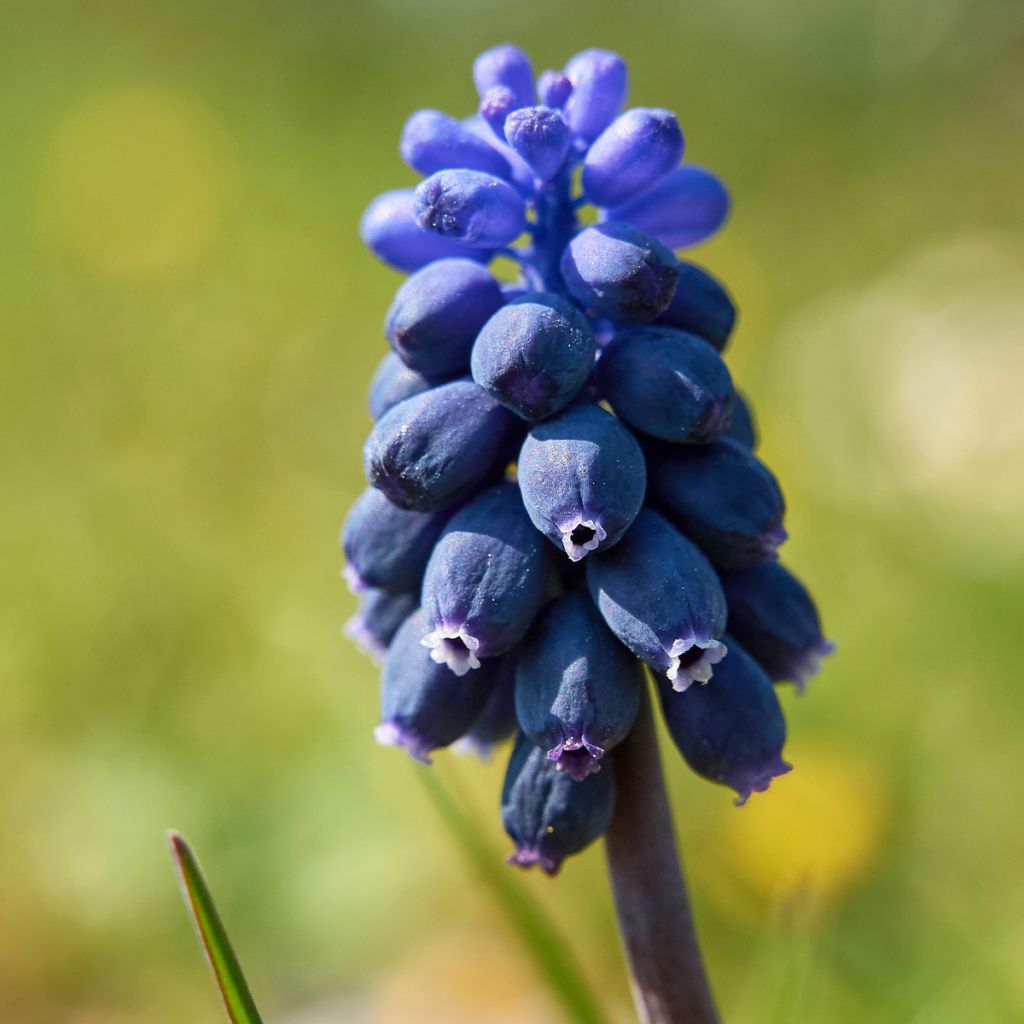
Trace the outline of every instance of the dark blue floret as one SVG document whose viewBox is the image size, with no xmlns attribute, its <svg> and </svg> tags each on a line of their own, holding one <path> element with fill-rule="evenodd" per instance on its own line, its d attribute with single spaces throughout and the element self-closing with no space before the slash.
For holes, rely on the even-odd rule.
<svg viewBox="0 0 1024 1024">
<path fill-rule="evenodd" d="M 444 259 L 435 261 L 412 275 L 399 288 L 385 319 L 385 334 L 395 351 L 408 366 L 428 377 L 451 377 L 468 371 L 474 339 L 484 324 L 505 302 L 497 280 L 486 267 L 467 259 Z"/>
<path fill-rule="evenodd" d="M 389 646 L 399 627 L 418 606 L 418 595 L 402 593 L 394 594 L 378 589 L 369 589 L 360 593 L 358 612 L 345 624 L 345 634 L 376 662 L 380 663 L 384 660 Z"/>
<path fill-rule="evenodd" d="M 706 682 L 726 655 L 727 648 L 720 640 L 726 624 L 726 601 L 718 579 L 703 553 L 658 513 L 645 508 L 616 547 L 587 561 L 586 574 L 590 593 L 608 626 L 623 643 L 656 672 L 667 676 L 675 690 L 685 690 L 693 681 Z"/>
<path fill-rule="evenodd" d="M 729 605 L 729 630 L 774 681 L 793 681 L 801 691 L 819 669 L 822 659 L 833 651 L 834 645 L 823 636 L 819 615 L 811 595 L 799 580 L 778 562 L 768 562 L 747 568 L 720 572 L 720 577 Z"/>
<path fill-rule="evenodd" d="M 550 761 L 577 781 L 602 768 L 602 755 L 625 738 L 637 714 L 643 677 L 641 665 L 612 635 L 587 594 L 576 589 L 553 601 L 543 610 L 522 651 L 516 677 L 516 709 L 521 728 L 533 743 L 545 750 Z"/>
<path fill-rule="evenodd" d="M 395 593 L 418 592 L 424 569 L 447 518 L 444 513 L 429 513 L 407 510 L 396 506 L 377 490 L 366 489 L 349 511 L 343 528 L 342 545 L 347 563 L 344 575 L 355 593 L 371 587 Z"/>
<path fill-rule="evenodd" d="M 722 437 L 733 441 L 753 452 L 757 447 L 758 437 L 756 424 L 750 402 L 737 390 L 734 394 L 732 412 L 729 425 L 723 433 Z"/>
<path fill-rule="evenodd" d="M 404 126 L 400 146 L 401 157 L 409 166 L 425 175 L 452 168 L 466 168 L 484 172 L 506 179 L 510 172 L 508 162 L 494 149 L 453 118 L 434 110 L 422 110 L 412 114 Z"/>
<path fill-rule="evenodd" d="M 731 636 L 726 635 L 729 654 L 716 669 L 714 678 L 708 685 L 692 687 L 683 694 L 677 693 L 664 681 L 659 682 L 662 709 L 669 732 L 688 765 L 696 772 L 709 780 L 727 785 L 736 790 L 739 804 L 744 804 L 752 793 L 766 790 L 772 779 L 789 771 L 791 767 L 781 758 L 786 734 L 784 717 L 770 679 L 759 665 Z"/>
<path fill-rule="evenodd" d="M 486 491 L 454 514 L 436 544 L 423 577 L 421 605 L 428 627 L 422 642 L 431 649 L 431 657 L 461 675 L 479 667 L 481 660 L 507 652 L 524 638 L 545 598 L 550 570 L 548 551 L 543 539 L 533 528 L 525 513 L 516 484 L 502 483 Z"/>
<path fill-rule="evenodd" d="M 380 361 L 371 380 L 368 399 L 368 409 L 372 418 L 376 420 L 401 401 L 431 388 L 434 384 L 426 376 L 411 369 L 393 352 L 389 352 Z"/>
<path fill-rule="evenodd" d="M 783 526 L 784 500 L 774 476 L 763 463 L 746 448 L 730 440 L 721 440 L 712 444 L 691 446 L 663 446 L 650 453 L 650 489 L 653 502 L 692 540 L 697 543 L 716 566 L 723 568 L 738 568 L 777 558 L 777 549 L 787 536 Z"/>
<path fill-rule="evenodd" d="M 604 350 L 597 369 L 600 389 L 620 417 L 634 429 L 665 441 L 703 443 L 716 439 L 729 422 L 734 394 L 731 377 L 725 363 L 710 344 L 698 336 L 664 326 L 649 326 L 625 331 Z"/>
<path fill-rule="evenodd" d="M 734 327 L 736 319 L 736 309 L 730 294 L 718 280 L 700 266 L 689 261 L 679 260 L 680 273 L 674 294 L 667 308 L 654 321 L 696 334 L 709 342 L 719 351 L 723 351 Z"/>
<path fill-rule="evenodd" d="M 532 428 L 522 446 L 517 467 L 523 501 L 532 523 L 574 562 L 585 558 L 590 552 L 606 550 L 618 542 L 640 511 L 647 483 L 643 454 L 637 440 L 619 420 L 594 404 L 583 402 Z"/>
<path fill-rule="evenodd" d="M 547 418 L 562 409 L 574 399 L 592 372 L 596 346 L 589 322 L 569 301 L 555 294 L 529 293 L 496 312 L 481 329 L 472 350 L 472 374 L 477 384 L 508 408 L 524 419 L 534 421 Z"/>
<path fill-rule="evenodd" d="M 565 857 L 579 852 L 607 831 L 614 806 L 614 783 L 611 766 L 578 782 L 563 772 L 559 772 L 543 751 L 522 735 L 516 745 L 508 766 L 502 794 L 502 818 L 505 829 L 515 844 L 515 851 L 508 859 L 510 863 L 525 868 L 537 865 L 550 876 L 557 873 Z"/>
<path fill-rule="evenodd" d="M 463 499 L 492 477 L 506 451 L 516 423 L 515 417 L 472 382 L 457 380 L 414 396 L 393 407 L 376 424 L 364 448 L 364 467 L 369 482 L 399 507 L 429 512 L 446 508 Z"/>
<path fill-rule="evenodd" d="M 450 745 L 464 735 L 481 714 L 490 696 L 494 680 L 491 667 L 475 674 L 471 679 L 462 679 L 444 665 L 434 662 L 420 640 L 426 625 L 419 611 L 410 615 L 394 637 L 385 660 L 381 684 L 381 719 L 374 736 L 382 745 L 401 746 L 414 758 L 429 763 L 429 752 Z"/>
<path fill-rule="evenodd" d="M 420 184 L 414 192 L 414 206 L 417 222 L 422 228 L 475 247 L 487 249 L 506 245 L 522 233 L 526 225 L 524 204 L 520 194 L 502 179 L 480 171 L 453 169 L 439 171 Z"/>
</svg>

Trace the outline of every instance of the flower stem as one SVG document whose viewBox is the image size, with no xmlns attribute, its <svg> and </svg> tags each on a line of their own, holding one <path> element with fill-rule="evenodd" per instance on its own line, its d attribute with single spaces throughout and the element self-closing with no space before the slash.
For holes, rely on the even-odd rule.
<svg viewBox="0 0 1024 1024">
<path fill-rule="evenodd" d="M 645 685 L 637 721 L 626 740 L 613 753 L 617 787 L 616 810 L 606 838 L 606 853 L 621 934 L 630 969 L 632 991 L 641 1024 L 715 1024 L 719 1021 L 703 965 L 675 839 L 663 777 L 650 700 Z"/>
</svg>

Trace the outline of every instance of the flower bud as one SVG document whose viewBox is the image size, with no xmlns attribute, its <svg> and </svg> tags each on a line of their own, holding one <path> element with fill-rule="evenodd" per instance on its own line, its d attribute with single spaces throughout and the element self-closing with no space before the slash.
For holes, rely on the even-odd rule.
<svg viewBox="0 0 1024 1024">
<path fill-rule="evenodd" d="M 480 660 L 505 653 L 524 638 L 544 600 L 550 569 L 547 547 L 529 522 L 516 485 L 504 482 L 484 492 L 454 514 L 433 549 L 423 579 L 421 604 L 428 627 L 422 641 L 430 650 L 430 656 L 460 676 L 480 666 Z"/>
<path fill-rule="evenodd" d="M 655 322 L 690 332 L 703 338 L 713 345 L 719 352 L 723 351 L 735 324 L 736 309 L 732 299 L 725 287 L 707 271 L 692 262 L 679 260 L 680 273 L 674 294 L 667 308 L 656 318 Z"/>
<path fill-rule="evenodd" d="M 716 439 L 729 422 L 734 393 L 730 374 L 721 358 L 710 344 L 695 335 L 667 327 L 648 326 L 625 331 L 604 350 L 597 368 L 598 382 L 602 393 L 622 419 L 636 430 L 669 442 L 703 443 Z"/>
<path fill-rule="evenodd" d="M 376 420 L 401 401 L 427 390 L 434 386 L 428 378 L 407 366 L 395 352 L 389 352 L 379 363 L 371 381 L 369 390 L 368 407 L 371 417 Z"/>
<path fill-rule="evenodd" d="M 489 758 L 495 746 L 510 738 L 516 733 L 518 726 L 515 708 L 515 681 L 517 660 L 516 651 L 512 651 L 490 661 L 487 666 L 494 672 L 494 681 L 491 687 L 491 693 L 480 715 L 469 730 L 455 745 L 459 752 L 472 753 L 483 760 Z"/>
<path fill-rule="evenodd" d="M 686 165 L 673 172 L 657 186 L 629 201 L 608 210 L 608 220 L 626 221 L 655 238 L 670 249 L 692 246 L 707 239 L 722 226 L 729 212 L 729 195 L 721 181 L 709 172 L 693 165 Z"/>
<path fill-rule="evenodd" d="M 480 330 L 472 350 L 472 373 L 476 383 L 498 401 L 524 419 L 534 421 L 549 417 L 571 403 L 593 370 L 596 345 L 588 320 L 570 303 L 556 294 L 530 293 L 495 312 Z"/>
<path fill-rule="evenodd" d="M 603 754 L 624 739 L 636 718 L 643 679 L 641 664 L 612 635 L 586 593 L 575 589 L 552 602 L 542 611 L 523 648 L 517 669 L 515 702 L 519 724 L 532 742 L 546 751 L 549 760 L 577 781 L 601 769 Z"/>
<path fill-rule="evenodd" d="M 523 502 L 533 524 L 575 563 L 594 551 L 602 551 L 616 545 L 640 511 L 646 487 L 646 472 L 643 454 L 638 442 L 620 421 L 595 404 L 581 403 L 532 428 L 520 451 L 517 469 Z"/>
<path fill-rule="evenodd" d="M 628 73 L 625 63 L 619 55 L 605 50 L 591 49 L 574 56 L 566 65 L 565 74 L 572 86 L 572 91 L 565 104 L 567 119 L 574 134 L 587 143 L 597 138 L 616 116 L 624 103 L 628 86 Z"/>
<path fill-rule="evenodd" d="M 717 577 L 704 555 L 657 512 L 644 508 L 618 546 L 587 561 L 587 582 L 592 597 L 609 628 L 623 643 L 656 672 L 666 675 L 675 689 L 683 691 L 693 682 L 706 682 L 726 654 L 727 646 L 719 641 L 726 623 L 726 601 Z"/>
<path fill-rule="evenodd" d="M 505 829 L 515 844 L 515 851 L 508 859 L 509 863 L 525 868 L 537 865 L 550 876 L 556 874 L 565 858 L 579 852 L 607 831 L 614 807 L 614 783 L 611 766 L 578 782 L 563 772 L 559 772 L 541 749 L 535 746 L 524 736 L 520 736 L 509 763 L 502 792 L 502 818 Z"/>
<path fill-rule="evenodd" d="M 746 568 L 726 571 L 719 573 L 729 606 L 729 630 L 774 681 L 793 681 L 801 692 L 820 668 L 822 659 L 834 650 L 834 645 L 823 636 L 819 615 L 811 595 L 799 580 L 778 562 L 768 562 Z"/>
<path fill-rule="evenodd" d="M 401 285 L 386 316 L 385 333 L 394 350 L 408 366 L 426 375 L 436 377 L 453 376 L 467 372 L 473 343 L 479 330 L 505 302 L 499 284 L 488 268 L 468 259 L 445 259 L 436 261 L 416 272 Z"/>
<path fill-rule="evenodd" d="M 651 108 L 635 108 L 620 115 L 605 129 L 588 150 L 582 169 L 582 185 L 585 196 L 593 204 L 606 207 L 622 204 L 660 182 L 678 165 L 683 153 L 684 141 L 676 116 L 667 110 Z"/>
<path fill-rule="evenodd" d="M 547 181 L 553 178 L 563 165 L 571 144 L 571 133 L 561 112 L 544 106 L 533 106 L 511 111 L 504 125 L 504 136 L 513 150 L 525 161 L 540 180 Z"/>
<path fill-rule="evenodd" d="M 615 220 L 582 229 L 567 245 L 561 258 L 560 269 L 567 288 L 577 301 L 598 316 L 624 323 L 642 323 L 651 321 L 669 305 L 678 277 L 678 259 L 659 242 L 629 224 Z"/>
<path fill-rule="evenodd" d="M 785 720 L 771 681 L 754 659 L 727 634 L 729 654 L 716 668 L 713 681 L 704 686 L 694 686 L 681 695 L 659 680 L 659 689 L 665 722 L 672 739 L 692 770 L 709 780 L 731 786 L 738 794 L 737 805 L 743 805 L 752 793 L 766 791 L 772 779 L 792 769 L 781 757 L 786 732 Z"/>
<path fill-rule="evenodd" d="M 411 168 L 425 175 L 452 168 L 466 168 L 505 178 L 510 170 L 507 161 L 492 147 L 461 125 L 457 120 L 435 110 L 422 110 L 411 115 L 404 126 L 400 143 L 400 156 Z"/>
<path fill-rule="evenodd" d="M 535 102 L 532 65 L 527 54 L 512 44 L 500 44 L 482 53 L 475 59 L 473 67 L 473 81 L 481 98 L 496 85 L 509 89 L 515 99 L 516 106 L 526 106 Z"/>
<path fill-rule="evenodd" d="M 660 447 L 651 452 L 651 499 L 683 533 L 700 546 L 712 563 L 721 568 L 738 568 L 777 558 L 777 549 L 787 536 L 783 526 L 784 500 L 774 475 L 752 452 L 730 439 L 705 445 Z"/>
<path fill-rule="evenodd" d="M 521 195 L 499 177 L 473 170 L 452 169 L 437 172 L 421 183 L 414 192 L 414 205 L 417 222 L 421 227 L 445 237 L 457 240 L 479 248 L 492 248 L 507 245 L 523 232 L 526 226 L 525 209 Z"/>
<path fill-rule="evenodd" d="M 502 134 L 498 133 L 480 114 L 463 119 L 461 123 L 465 128 L 482 139 L 499 152 L 509 165 L 510 171 L 507 179 L 524 197 L 533 197 L 535 183 L 533 171 L 505 142 Z M 504 132 L 504 118 L 501 119 L 500 132 Z"/>
<path fill-rule="evenodd" d="M 393 407 L 375 425 L 364 447 L 364 466 L 368 481 L 398 507 L 426 512 L 447 508 L 469 495 L 495 473 L 506 451 L 516 418 L 471 381 L 457 380 L 415 395 Z"/>
<path fill-rule="evenodd" d="M 345 575 L 353 591 L 359 592 L 369 587 L 394 592 L 418 592 L 425 566 L 447 517 L 442 513 L 428 513 L 403 509 L 393 504 L 379 490 L 367 489 L 360 496 L 349 511 L 343 528 L 342 545 L 347 563 Z"/>
<path fill-rule="evenodd" d="M 494 86 L 486 91 L 482 96 L 478 110 L 479 116 L 486 122 L 498 140 L 505 141 L 505 122 L 510 113 L 516 109 L 516 100 L 514 94 L 507 88 L 503 86 Z"/>
<path fill-rule="evenodd" d="M 359 648 L 378 664 L 383 662 L 390 644 L 399 627 L 417 607 L 417 596 L 405 593 L 394 594 L 380 589 L 367 589 L 360 594 L 358 611 L 346 623 L 344 632 Z"/>
<path fill-rule="evenodd" d="M 573 90 L 572 82 L 561 72 L 549 70 L 542 73 L 538 81 L 538 92 L 541 103 L 551 108 L 560 109 L 564 107 Z"/>
</svg>

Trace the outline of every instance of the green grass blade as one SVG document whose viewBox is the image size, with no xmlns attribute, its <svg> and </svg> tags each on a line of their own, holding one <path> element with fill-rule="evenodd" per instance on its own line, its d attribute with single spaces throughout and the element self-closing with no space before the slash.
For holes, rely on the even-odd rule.
<svg viewBox="0 0 1024 1024">
<path fill-rule="evenodd" d="M 569 1017 L 576 1024 L 607 1024 L 608 1019 L 593 998 L 590 986 L 581 973 L 565 940 L 558 934 L 537 903 L 515 881 L 514 875 L 482 837 L 480 831 L 452 797 L 434 769 L 420 769 L 416 772 L 441 818 L 464 855 L 490 890 L 515 926 L 537 966 Z"/>
<path fill-rule="evenodd" d="M 175 831 L 169 831 L 168 837 L 184 897 L 221 994 L 231 1024 L 262 1024 L 251 994 L 195 855 L 183 837 Z"/>
</svg>

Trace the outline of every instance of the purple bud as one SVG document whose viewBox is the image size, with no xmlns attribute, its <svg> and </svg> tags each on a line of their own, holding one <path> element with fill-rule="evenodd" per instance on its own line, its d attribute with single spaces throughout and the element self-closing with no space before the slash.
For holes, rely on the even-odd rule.
<svg viewBox="0 0 1024 1024">
<path fill-rule="evenodd" d="M 529 197 L 533 195 L 535 188 L 534 174 L 527 164 L 501 139 L 496 136 L 493 130 L 481 116 L 475 115 L 461 121 L 468 130 L 485 141 L 499 152 L 511 167 L 508 179 L 522 195 Z M 504 120 L 501 127 L 504 131 Z"/>
<path fill-rule="evenodd" d="M 576 590 L 556 599 L 543 610 L 526 642 L 519 661 L 516 680 L 516 710 L 521 727 L 532 742 L 546 751 L 548 759 L 577 782 L 601 768 L 603 754 L 624 739 L 636 718 L 644 676 L 641 665 L 611 633 L 586 593 Z"/>
<path fill-rule="evenodd" d="M 758 441 L 756 423 L 750 403 L 738 390 L 734 395 L 731 419 L 728 428 L 723 432 L 722 437 L 732 440 L 751 451 L 756 449 Z"/>
<path fill-rule="evenodd" d="M 683 691 L 693 682 L 705 682 L 712 677 L 712 668 L 726 656 L 726 646 L 719 641 L 726 623 L 726 601 L 717 577 L 704 555 L 656 511 L 643 509 L 622 541 L 610 551 L 588 561 L 586 576 L 591 595 L 612 633 L 656 672 L 665 674 L 675 689 Z"/>
<path fill-rule="evenodd" d="M 701 267 L 688 261 L 680 260 L 680 275 L 670 304 L 656 319 L 656 323 L 678 328 L 700 336 L 713 345 L 720 352 L 724 350 L 736 320 L 736 308 L 729 293 L 719 281 Z"/>
<path fill-rule="evenodd" d="M 506 245 L 520 235 L 526 227 L 525 209 L 521 195 L 502 179 L 478 171 L 454 169 L 440 171 L 423 181 L 415 190 L 414 199 L 417 222 L 423 228 L 479 248 L 492 248 Z"/>
<path fill-rule="evenodd" d="M 390 644 L 399 627 L 417 607 L 416 595 L 402 593 L 394 594 L 378 589 L 371 589 L 361 592 L 358 611 L 345 625 L 345 635 L 378 664 L 383 662 Z"/>
<path fill-rule="evenodd" d="M 542 73 L 538 81 L 538 93 L 542 104 L 549 107 L 560 109 L 564 107 L 573 90 L 572 82 L 561 72 L 549 70 Z"/>
<path fill-rule="evenodd" d="M 651 496 L 653 501 L 679 529 L 698 545 L 715 565 L 724 568 L 738 568 L 777 558 L 777 549 L 787 536 L 783 526 L 784 500 L 774 475 L 746 448 L 730 440 L 721 440 L 707 445 L 660 447 L 651 453 Z"/>
<path fill-rule="evenodd" d="M 552 419 L 533 427 L 523 444 L 518 462 L 518 477 L 526 510 L 535 526 L 575 563 L 594 551 L 603 551 L 618 543 L 641 509 L 646 486 L 646 469 L 640 444 L 620 421 L 597 405 L 582 402 Z"/>
<path fill-rule="evenodd" d="M 625 62 L 616 53 L 592 48 L 577 55 L 566 64 L 565 73 L 573 88 L 565 106 L 568 122 L 574 134 L 587 143 L 596 139 L 615 117 L 624 103 L 628 86 L 628 75 Z"/>
<path fill-rule="evenodd" d="M 746 568 L 720 572 L 720 578 L 729 604 L 729 629 L 774 681 L 793 681 L 800 692 L 820 668 L 822 659 L 834 650 L 834 645 L 823 636 L 819 615 L 812 597 L 800 581 L 778 562 L 769 562 Z"/>
<path fill-rule="evenodd" d="M 488 125 L 496 137 L 504 142 L 506 138 L 504 127 L 506 119 L 517 106 L 514 94 L 507 88 L 503 86 L 493 86 L 482 96 L 478 110 L 480 116 Z"/>
<path fill-rule="evenodd" d="M 479 716 L 490 696 L 494 678 L 489 668 L 468 680 L 461 679 L 444 665 L 435 663 L 419 641 L 426 627 L 422 614 L 417 611 L 408 618 L 394 637 L 385 660 L 381 684 L 381 721 L 375 730 L 375 738 L 383 745 L 402 747 L 413 757 L 428 764 L 430 751 L 450 745 L 465 733 Z"/>
<path fill-rule="evenodd" d="M 378 490 L 366 489 L 348 512 L 343 529 L 342 546 L 347 562 L 345 575 L 355 593 L 371 587 L 392 592 L 418 592 L 425 565 L 447 518 L 442 514 L 411 511 L 395 506 Z"/>
<path fill-rule="evenodd" d="M 673 172 L 663 182 L 632 200 L 608 210 L 608 220 L 625 221 L 650 234 L 671 249 L 692 246 L 707 239 L 721 227 L 729 213 L 729 195 L 721 181 L 703 168 L 687 165 Z"/>
<path fill-rule="evenodd" d="M 583 229 L 567 245 L 562 256 L 560 269 L 568 290 L 577 301 L 598 316 L 624 323 L 648 323 L 666 308 L 671 300 L 679 273 L 678 259 L 659 242 L 626 223 L 610 221 Z"/>
<path fill-rule="evenodd" d="M 447 257 L 465 257 L 485 262 L 490 258 L 491 253 L 423 229 L 415 218 L 413 189 L 399 189 L 386 192 L 376 197 L 364 213 L 360 222 L 360 235 L 363 241 L 379 259 L 398 270 L 407 272 L 414 271 L 434 260 Z"/>
<path fill-rule="evenodd" d="M 535 103 L 532 65 L 526 53 L 512 44 L 500 44 L 482 53 L 475 59 L 473 67 L 473 80 L 478 92 L 482 98 L 493 86 L 504 86 L 515 96 L 516 106 L 525 106 Z"/>
<path fill-rule="evenodd" d="M 552 415 L 569 404 L 587 381 L 593 368 L 596 346 L 589 322 L 572 304 L 557 295 L 542 293 L 530 293 L 498 310 L 482 327 L 473 346 L 471 364 L 474 379 L 478 385 L 522 418 L 532 422 Z"/>
<path fill-rule="evenodd" d="M 530 166 L 536 176 L 543 181 L 552 180 L 563 165 L 571 144 L 571 133 L 560 111 L 544 106 L 532 106 L 515 110 L 509 114 L 504 126 L 504 135 L 512 149 Z"/>
<path fill-rule="evenodd" d="M 515 682 L 517 659 L 516 652 L 512 651 L 489 662 L 495 677 L 487 703 L 469 731 L 458 742 L 455 747 L 461 752 L 473 753 L 484 761 L 490 757 L 495 746 L 510 738 L 516 733 L 518 725 L 515 708 Z"/>
<path fill-rule="evenodd" d="M 498 152 L 451 117 L 435 110 L 421 110 L 410 116 L 403 129 L 400 145 L 401 158 L 411 167 L 425 176 L 450 168 L 466 168 L 505 178 L 509 173 L 508 163 Z"/>
<path fill-rule="evenodd" d="M 664 681 L 659 681 L 662 710 L 669 733 L 691 769 L 707 779 L 730 786 L 738 792 L 737 805 L 743 805 L 752 793 L 766 791 L 772 779 L 789 771 L 791 767 L 781 757 L 786 732 L 784 717 L 770 679 L 755 661 L 731 636 L 726 636 L 730 654 L 716 667 L 714 679 L 709 685 L 692 687 L 684 694 L 675 693 Z"/>
<path fill-rule="evenodd" d="M 368 406 L 371 417 L 376 421 L 395 405 L 407 398 L 427 390 L 435 385 L 427 377 L 411 369 L 393 352 L 388 352 L 379 363 L 370 384 Z"/>
<path fill-rule="evenodd" d="M 634 108 L 617 117 L 594 142 L 587 153 L 582 170 L 582 188 L 588 200 L 598 206 L 609 207 L 624 203 L 660 182 L 680 163 L 684 148 L 684 139 L 675 115 L 666 110 L 654 108 Z"/>
<path fill-rule="evenodd" d="M 508 859 L 511 864 L 525 868 L 537 865 L 550 876 L 556 874 L 565 858 L 581 851 L 608 830 L 614 806 L 614 783 L 611 766 L 577 783 L 565 773 L 558 771 L 543 750 L 533 745 L 525 736 L 521 736 L 511 756 L 502 792 L 502 818 L 505 829 L 515 844 L 515 851 Z"/>
<path fill-rule="evenodd" d="M 454 514 L 434 547 L 423 578 L 421 606 L 428 626 L 421 643 L 430 648 L 430 656 L 460 676 L 480 666 L 481 660 L 505 653 L 524 638 L 545 598 L 550 569 L 547 548 L 528 520 L 516 484 L 503 483 L 484 492 Z"/>
<path fill-rule="evenodd" d="M 385 319 L 385 334 L 395 351 L 408 366 L 426 375 L 437 377 L 453 376 L 467 372 L 474 340 L 481 327 L 505 303 L 499 283 L 487 268 L 467 259 L 445 259 L 433 262 L 408 278 L 398 290 Z"/>
<path fill-rule="evenodd" d="M 711 345 L 695 335 L 665 327 L 649 326 L 623 332 L 603 352 L 597 368 L 598 381 L 601 391 L 621 418 L 633 428 L 665 441 L 702 443 L 716 439 L 729 421 L 733 398 L 732 381 L 726 365 Z"/>
<path fill-rule="evenodd" d="M 378 421 L 364 447 L 364 466 L 369 482 L 399 507 L 426 512 L 445 508 L 468 496 L 497 470 L 516 422 L 515 417 L 470 381 L 457 380 L 411 397 L 393 407 Z"/>
</svg>

